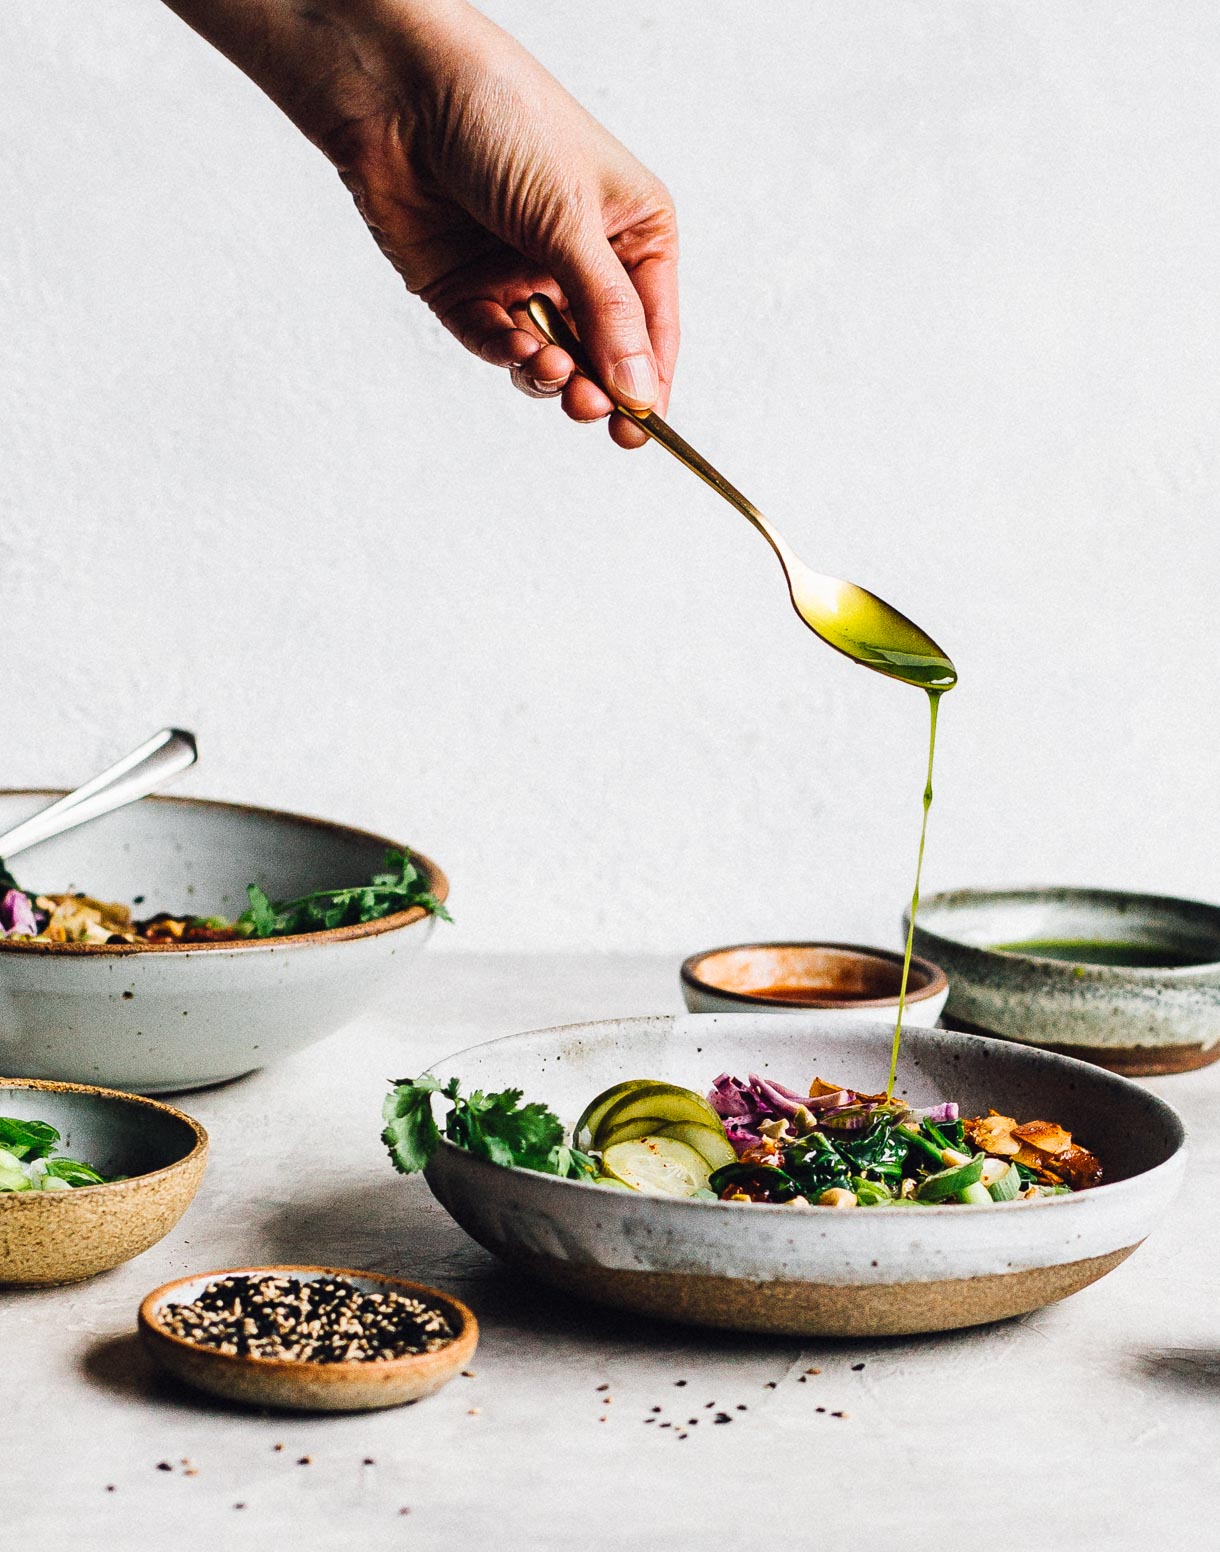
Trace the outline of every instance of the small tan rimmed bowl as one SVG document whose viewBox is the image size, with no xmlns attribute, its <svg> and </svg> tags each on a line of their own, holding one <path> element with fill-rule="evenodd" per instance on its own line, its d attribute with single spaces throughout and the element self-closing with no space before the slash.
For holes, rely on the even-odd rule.
<svg viewBox="0 0 1220 1552">
<path fill-rule="evenodd" d="M 137 1325 L 146 1350 L 161 1368 L 188 1385 L 232 1402 L 298 1411 L 325 1412 L 376 1410 L 413 1402 L 433 1394 L 467 1366 L 478 1344 L 478 1325 L 470 1308 L 441 1290 L 389 1276 L 354 1269 L 301 1265 L 226 1268 L 173 1281 L 151 1292 L 141 1303 Z M 171 1334 L 163 1325 L 162 1314 L 171 1306 L 190 1302 L 212 1283 L 235 1276 L 280 1276 L 304 1282 L 325 1278 L 343 1278 L 366 1292 L 394 1292 L 423 1299 L 443 1309 L 457 1333 L 452 1342 L 432 1352 L 376 1362 L 327 1363 L 235 1356 L 206 1348 Z"/>
<path fill-rule="evenodd" d="M 187 1114 L 158 1101 L 99 1087 L 17 1078 L 0 1078 L 0 1115 L 52 1124 L 62 1136 L 56 1153 L 90 1165 L 103 1175 L 128 1178 L 56 1192 L 28 1191 L 0 1192 L 0 1286 L 46 1286 L 83 1280 L 113 1268 L 150 1248 L 174 1227 L 197 1192 L 205 1167 L 209 1140 L 203 1128 Z"/>
<path fill-rule="evenodd" d="M 825 1023 L 841 1028 L 845 1020 L 868 1023 L 897 1011 L 903 961 L 903 953 L 851 944 L 812 942 L 766 942 L 721 947 L 692 955 L 681 965 L 680 978 L 684 999 L 690 1012 L 705 1013 L 756 1011 L 826 1013 Z M 944 971 L 928 960 L 912 957 L 904 1017 L 906 1024 L 930 1027 L 936 1024 L 950 991 Z"/>
</svg>

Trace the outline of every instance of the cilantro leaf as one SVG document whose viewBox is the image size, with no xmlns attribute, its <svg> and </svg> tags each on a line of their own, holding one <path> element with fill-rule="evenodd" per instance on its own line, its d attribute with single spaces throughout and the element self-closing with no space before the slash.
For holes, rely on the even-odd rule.
<svg viewBox="0 0 1220 1552">
<path fill-rule="evenodd" d="M 550 1154 L 563 1140 L 563 1125 L 550 1110 L 538 1103 L 521 1106 L 521 1090 L 508 1089 L 498 1093 L 487 1094 L 476 1090 L 464 1101 L 456 1099 L 446 1123 L 446 1136 L 460 1146 L 497 1164 L 546 1171 Z"/>
<path fill-rule="evenodd" d="M 314 891 L 294 899 L 273 903 L 259 886 L 249 885 L 250 908 L 239 917 L 237 925 L 249 935 L 260 937 L 290 935 L 359 924 L 418 906 L 446 921 L 453 920 L 444 906 L 427 887 L 406 850 L 389 849 L 382 870 L 367 883 L 338 889 Z"/>
<path fill-rule="evenodd" d="M 404 1080 L 394 1085 L 382 1111 L 387 1124 L 382 1136 L 396 1168 L 406 1174 L 426 1167 L 441 1139 L 431 1108 L 432 1094 L 439 1092 L 451 1107 L 444 1124 L 444 1136 L 459 1147 L 503 1167 L 518 1167 L 568 1178 L 593 1178 L 598 1172 L 593 1160 L 566 1143 L 563 1125 L 555 1114 L 541 1103 L 522 1104 L 522 1090 L 513 1088 L 491 1093 L 478 1090 L 463 1098 L 457 1078 L 450 1079 L 443 1089 L 431 1074 L 415 1080 Z"/>
<path fill-rule="evenodd" d="M 252 884 L 247 887 L 247 893 L 250 903 L 249 908 L 239 920 L 239 924 L 248 924 L 252 935 L 258 937 L 272 936 L 276 930 L 276 914 L 266 893 L 256 885 Z"/>
<path fill-rule="evenodd" d="M 440 1083 L 428 1073 L 415 1080 L 401 1080 L 394 1084 L 383 1104 L 383 1118 L 387 1123 L 380 1137 L 389 1150 L 392 1163 L 400 1173 L 408 1174 L 424 1169 L 439 1143 L 439 1133 L 432 1111 L 432 1095 L 440 1089 Z"/>
</svg>

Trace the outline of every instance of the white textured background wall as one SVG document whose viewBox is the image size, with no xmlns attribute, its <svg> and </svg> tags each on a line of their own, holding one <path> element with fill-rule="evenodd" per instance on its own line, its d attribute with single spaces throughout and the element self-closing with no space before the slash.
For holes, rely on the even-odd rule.
<svg viewBox="0 0 1220 1552">
<path fill-rule="evenodd" d="M 454 879 L 452 946 L 686 949 L 752 935 L 812 934 L 891 942 L 914 862 L 925 716 L 921 697 L 849 666 L 808 637 L 787 609 L 775 563 L 746 525 L 655 448 L 627 456 L 463 354 L 400 288 L 326 165 L 259 92 L 153 0 L 3 0 L 0 40 L 0 784 L 75 783 L 166 720 L 196 728 L 205 755 L 187 790 L 319 812 L 398 833 L 443 861 Z M 832 3 L 499 0 L 487 7 L 672 186 L 683 227 L 685 348 L 670 418 L 771 514 L 812 564 L 873 586 L 928 626 L 959 662 L 963 684 L 947 703 L 927 884 L 1045 880 L 1115 883 L 1220 898 L 1217 842 L 1220 343 L 1220 8 L 1205 0 L 842 0 Z"/>
</svg>

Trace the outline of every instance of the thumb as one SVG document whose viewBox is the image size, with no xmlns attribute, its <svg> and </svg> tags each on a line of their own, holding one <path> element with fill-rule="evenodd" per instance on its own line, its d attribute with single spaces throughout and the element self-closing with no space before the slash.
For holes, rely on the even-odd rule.
<svg viewBox="0 0 1220 1552">
<path fill-rule="evenodd" d="M 576 328 L 604 388 L 620 403 L 632 409 L 651 409 L 659 395 L 659 376 L 640 297 L 608 240 L 599 232 L 590 232 L 573 250 L 552 260 L 555 277 L 567 297 Z"/>
</svg>

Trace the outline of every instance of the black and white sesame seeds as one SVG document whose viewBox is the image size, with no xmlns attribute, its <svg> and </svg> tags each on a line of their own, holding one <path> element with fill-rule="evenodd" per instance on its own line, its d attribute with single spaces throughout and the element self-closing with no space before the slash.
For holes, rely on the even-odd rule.
<svg viewBox="0 0 1220 1552">
<path fill-rule="evenodd" d="M 202 1347 L 235 1356 L 320 1363 L 379 1362 L 436 1351 L 457 1336 L 444 1310 L 423 1300 L 394 1291 L 367 1293 L 345 1278 L 302 1279 L 269 1275 L 225 1277 L 209 1285 L 189 1303 L 168 1306 L 161 1314 L 160 1324 L 169 1334 Z"/>
</svg>

